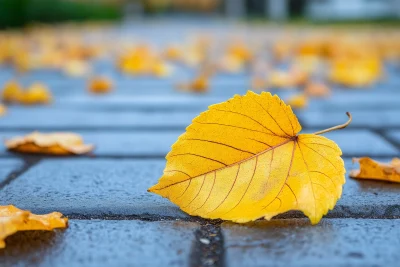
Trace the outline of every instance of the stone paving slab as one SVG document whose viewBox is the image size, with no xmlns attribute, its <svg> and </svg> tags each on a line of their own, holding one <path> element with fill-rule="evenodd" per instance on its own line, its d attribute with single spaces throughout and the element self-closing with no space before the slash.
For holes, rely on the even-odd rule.
<svg viewBox="0 0 400 267">
<path fill-rule="evenodd" d="M 85 131 L 76 131 L 76 133 L 80 134 L 86 143 L 95 145 L 95 150 L 88 155 L 100 156 L 127 157 L 141 157 L 164 158 L 171 148 L 171 146 L 184 131 L 165 131 L 161 132 L 147 131 Z M 30 132 L 24 131 L 20 131 L 18 132 L 0 132 L 0 140 L 3 140 L 11 138 L 15 136 L 21 136 Z M 20 154 L 7 151 L 5 147 L 1 145 L 0 150 L 0 156 L 15 156 Z"/>
<path fill-rule="evenodd" d="M 77 131 L 77 133 L 82 135 L 86 143 L 95 144 L 96 148 L 92 154 L 99 156 L 125 156 L 164 157 L 170 150 L 171 146 L 184 131 L 183 127 L 181 131 L 161 131 L 163 132 L 150 131 Z M 325 134 L 325 136 L 337 142 L 345 156 L 393 156 L 399 153 L 397 149 L 377 134 L 366 130 L 356 130 L 346 129 Z M 25 131 L 23 132 L 0 132 L 0 139 L 8 139 L 14 136 L 23 135 L 29 133 Z M 0 155 L 12 155 L 4 147 L 0 149 Z M 303 132 L 314 132 L 318 129 L 312 130 L 305 130 Z"/>
<path fill-rule="evenodd" d="M 160 222 L 148 222 L 132 220 L 128 221 L 124 220 L 117 221 L 109 220 L 70 220 L 68 229 L 53 232 L 44 232 L 38 231 L 18 233 L 6 239 L 7 248 L 0 250 L 0 266 L 41 266 L 45 267 L 72 266 L 80 267 L 125 266 L 141 266 L 145 267 L 162 266 L 188 266 L 190 258 L 190 251 L 194 238 L 194 232 L 200 225 L 190 222 L 172 222 L 168 221 Z"/>
<path fill-rule="evenodd" d="M 147 128 L 156 130 L 162 128 L 184 128 L 189 125 L 194 117 L 198 116 L 200 112 L 194 111 L 149 112 L 131 111 L 117 111 L 111 112 L 108 110 L 80 110 L 64 108 L 54 108 L 50 107 L 44 107 L 28 108 L 20 107 L 11 107 L 7 115 L 0 122 L 0 130 L 23 129 L 64 129 L 73 128 L 77 129 L 100 128 Z M 392 110 L 381 110 L 380 112 L 368 111 L 350 110 L 353 116 L 353 121 L 348 128 L 370 128 L 378 130 L 390 127 L 400 127 L 400 121 L 398 118 L 398 111 Z M 344 123 L 347 118 L 344 111 L 327 112 L 305 111 L 298 111 L 296 113 L 304 128 L 310 128 L 321 129 Z M 29 116 L 25 115 L 29 112 Z"/>
<path fill-rule="evenodd" d="M 350 128 L 359 127 L 375 129 L 385 129 L 391 127 L 400 127 L 399 111 L 393 110 L 385 110 L 383 109 L 366 111 L 362 111 L 350 108 L 345 111 L 350 111 L 353 117 L 353 122 L 347 127 Z M 313 128 L 324 128 L 344 123 L 346 120 L 346 116 L 344 111 L 333 111 L 327 112 L 307 111 L 307 110 L 298 113 L 297 115 L 302 122 L 304 127 Z"/>
<path fill-rule="evenodd" d="M 331 132 L 322 135 L 334 141 L 338 144 L 342 151 L 344 155 L 375 156 L 380 156 L 395 155 L 399 153 L 399 150 L 394 146 L 377 134 L 373 132 L 366 130 L 342 129 L 344 130 L 340 130 Z M 305 132 L 314 132 L 318 130 L 316 129 L 315 131 L 305 130 Z"/>
<path fill-rule="evenodd" d="M 96 217 L 103 216 L 164 216 L 182 218 L 189 217 L 168 200 L 145 191 L 151 186 L 157 182 L 165 166 L 165 160 L 81 159 L 49 159 L 41 162 L 13 181 L 0 191 L 0 205 L 14 204 L 24 209 L 28 209 L 40 213 L 45 213 L 57 210 L 67 215 Z M 342 196 L 335 208 L 327 216 L 334 217 L 389 217 L 400 216 L 400 184 L 374 181 L 356 180 L 347 177 Z M 347 173 L 358 166 L 352 164 L 351 159 L 345 159 Z M 286 216 L 292 217 L 293 213 Z"/>
<path fill-rule="evenodd" d="M 139 95 L 126 92 L 126 90 L 122 91 L 118 89 L 111 95 L 95 96 L 87 94 L 68 95 L 57 101 L 57 106 L 71 106 L 75 108 L 86 109 L 90 108 L 105 109 L 132 110 L 194 110 L 200 112 L 206 110 L 209 105 L 225 101 L 232 97 L 236 92 L 225 91 L 225 95 L 222 96 L 210 94 L 192 94 L 172 93 L 165 92 L 165 86 L 162 86 L 163 91 L 150 96 L 147 90 L 144 95 Z M 383 109 L 400 109 L 399 100 L 400 94 L 384 93 L 384 94 L 377 92 L 367 94 L 363 92 L 335 92 L 329 99 L 310 99 L 310 104 L 306 110 L 331 111 L 354 109 L 360 110 Z M 278 92 L 272 92 L 277 94 L 283 99 L 287 99 L 296 92 Z M 245 94 L 246 91 L 236 93 Z"/>
<path fill-rule="evenodd" d="M 14 129 L 18 130 L 22 129 L 37 130 L 46 129 L 59 130 L 97 128 L 108 129 L 115 127 L 120 128 L 150 128 L 156 130 L 162 128 L 184 128 L 191 123 L 192 119 L 199 114 L 197 112 L 193 113 L 172 112 L 166 113 L 138 112 L 120 112 L 98 111 L 82 111 L 63 109 L 57 109 L 50 107 L 31 108 L 11 107 L 8 112 L 7 116 L 3 117 L 0 122 L 0 129 Z"/>
<path fill-rule="evenodd" d="M 12 172 L 17 170 L 21 168 L 23 164 L 23 162 L 17 159 L 0 159 L 0 184 L 6 180 L 7 178 Z"/>
<path fill-rule="evenodd" d="M 147 215 L 176 217 L 183 218 L 188 216 L 168 200 L 147 192 L 147 189 L 156 183 L 162 174 L 165 164 L 164 160 L 132 160 L 116 159 L 112 160 L 78 159 L 52 159 L 46 160 L 31 168 L 27 172 L 0 191 L 0 205 L 13 204 L 23 209 L 27 209 L 39 213 L 45 213 L 57 210 L 66 215 L 99 216 L 121 216 L 134 215 L 143 216 Z"/>
<path fill-rule="evenodd" d="M 352 217 L 356 218 L 361 217 L 370 218 L 385 217 L 383 218 L 392 217 L 400 217 L 400 184 L 379 181 L 367 180 L 359 180 L 348 177 L 350 170 L 359 168 L 358 164 L 353 164 L 351 159 L 345 159 L 346 177 L 346 181 L 341 198 L 333 210 L 329 212 L 329 216 L 336 217 Z M 384 161 L 389 160 L 389 158 L 378 159 Z"/>
<path fill-rule="evenodd" d="M 253 267 L 266 266 L 323 267 L 328 266 L 398 266 L 400 259 L 398 248 L 400 244 L 400 233 L 399 228 L 400 220 L 341 219 L 324 219 L 316 226 L 311 226 L 308 220 L 277 220 L 269 222 L 260 221 L 245 225 L 222 223 L 225 244 L 227 265 L 231 267 L 238 267 L 249 266 Z"/>
</svg>

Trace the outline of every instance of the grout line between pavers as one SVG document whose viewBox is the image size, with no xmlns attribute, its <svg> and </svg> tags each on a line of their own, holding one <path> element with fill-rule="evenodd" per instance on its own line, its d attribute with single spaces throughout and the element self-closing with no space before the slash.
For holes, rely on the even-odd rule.
<svg viewBox="0 0 400 267">
<path fill-rule="evenodd" d="M 40 162 L 40 158 L 34 157 L 22 157 L 24 163 L 23 163 L 22 167 L 19 168 L 13 171 L 7 176 L 5 180 L 0 183 L 0 190 L 2 189 L 13 181 L 15 180 L 27 171 L 32 167 L 36 165 L 36 164 Z"/>
<path fill-rule="evenodd" d="M 224 240 L 222 232 L 220 223 L 214 223 L 211 221 L 207 221 L 202 223 L 200 228 L 195 231 L 195 239 L 193 243 L 189 257 L 191 267 L 202 267 L 204 266 L 221 267 L 225 266 L 224 250 Z"/>
<path fill-rule="evenodd" d="M 122 220 L 135 220 L 151 222 L 168 221 L 175 221 L 192 222 L 199 223 L 203 225 L 208 224 L 219 225 L 224 221 L 218 220 L 205 219 L 196 216 L 178 217 L 165 216 L 146 214 L 148 215 L 95 215 L 73 214 L 65 214 L 65 216 L 71 220 Z M 350 214 L 343 214 L 340 212 L 335 212 L 335 210 L 332 210 L 322 218 L 327 219 L 400 219 L 400 215 L 390 215 L 385 212 L 381 215 L 365 214 L 358 214 L 354 213 Z M 305 215 L 300 212 L 296 211 L 289 211 L 289 212 L 275 216 L 272 220 L 277 220 L 304 219 L 308 219 Z M 263 218 L 258 220 L 264 220 Z"/>
<path fill-rule="evenodd" d="M 372 130 L 373 132 L 389 143 L 393 146 L 400 152 L 400 144 L 397 142 L 387 134 L 387 129 L 385 130 L 380 129 L 378 130 Z M 390 130 L 392 130 L 391 128 Z M 396 156 L 398 156 L 397 154 Z"/>
</svg>

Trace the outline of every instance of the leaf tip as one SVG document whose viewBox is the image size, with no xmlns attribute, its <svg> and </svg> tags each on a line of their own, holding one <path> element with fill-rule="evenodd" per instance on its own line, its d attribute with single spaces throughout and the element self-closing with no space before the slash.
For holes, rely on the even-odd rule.
<svg viewBox="0 0 400 267">
<path fill-rule="evenodd" d="M 154 185 L 146 190 L 148 191 L 146 192 L 155 193 L 156 189 L 157 191 L 157 186 L 159 184 L 157 184 L 155 185 Z"/>
</svg>

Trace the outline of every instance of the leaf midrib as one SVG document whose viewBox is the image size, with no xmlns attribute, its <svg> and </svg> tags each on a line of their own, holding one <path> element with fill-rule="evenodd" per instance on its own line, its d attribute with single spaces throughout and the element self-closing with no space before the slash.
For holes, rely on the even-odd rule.
<svg viewBox="0 0 400 267">
<path fill-rule="evenodd" d="M 166 186 L 162 188 L 156 189 L 155 190 L 159 191 L 184 182 L 189 181 L 196 178 L 200 177 L 204 175 L 208 175 L 208 174 L 222 170 L 236 165 L 260 156 L 261 155 L 284 145 L 292 141 L 296 141 L 298 137 L 298 135 L 296 135 L 277 145 L 273 146 L 254 155 L 250 157 L 231 164 L 225 166 L 208 172 L 200 174 L 194 177 L 189 177 L 189 178 Z"/>
</svg>

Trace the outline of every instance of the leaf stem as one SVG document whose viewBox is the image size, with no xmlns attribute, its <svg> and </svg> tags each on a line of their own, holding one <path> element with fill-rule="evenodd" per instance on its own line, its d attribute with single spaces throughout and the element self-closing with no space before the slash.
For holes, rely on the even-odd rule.
<svg viewBox="0 0 400 267">
<path fill-rule="evenodd" d="M 322 134 L 339 129 L 342 129 L 346 127 L 351 123 L 352 119 L 352 114 L 351 116 L 350 112 L 346 112 L 346 114 L 349 118 L 347 122 L 343 124 L 339 125 L 323 130 L 313 133 L 313 134 L 318 135 Z"/>
</svg>

